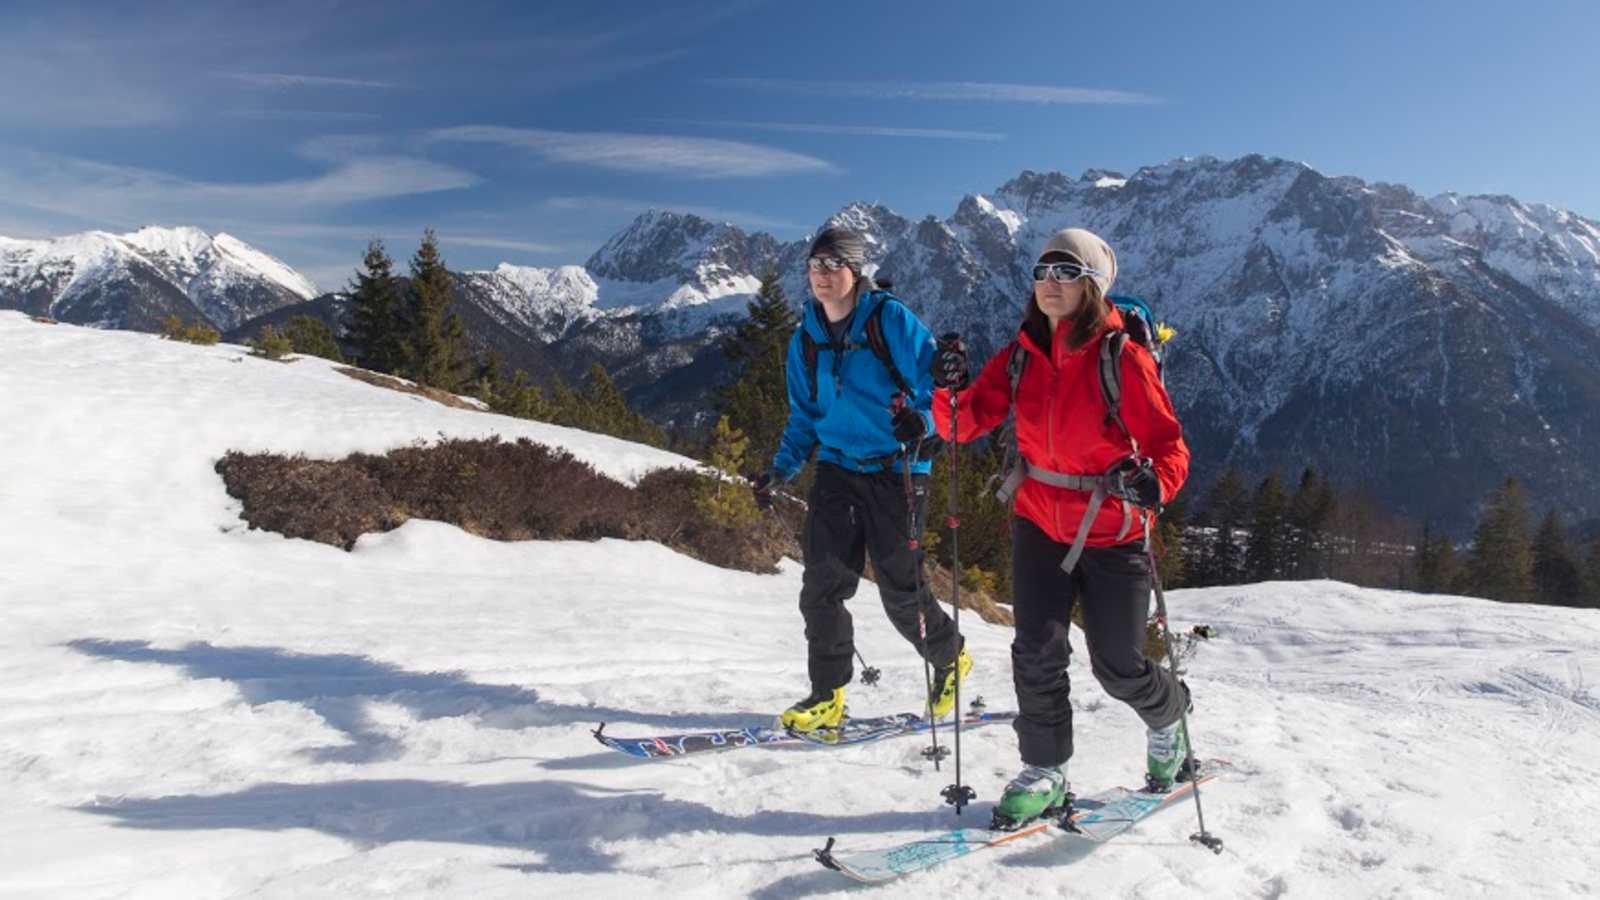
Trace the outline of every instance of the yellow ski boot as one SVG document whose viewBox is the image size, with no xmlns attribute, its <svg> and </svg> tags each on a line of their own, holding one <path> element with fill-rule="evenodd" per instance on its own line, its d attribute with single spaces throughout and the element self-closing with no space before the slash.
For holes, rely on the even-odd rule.
<svg viewBox="0 0 1600 900">
<path fill-rule="evenodd" d="M 782 728 L 796 732 L 807 733 L 826 728 L 837 728 L 843 720 L 845 711 L 844 688 L 840 687 L 830 691 L 816 692 L 785 710 L 778 721 Z"/>
<path fill-rule="evenodd" d="M 935 668 L 933 684 L 933 694 L 930 698 L 930 716 L 935 719 L 942 719 L 954 710 L 956 699 L 956 688 L 958 679 L 963 683 L 974 665 L 964 646 L 954 664 Z"/>
</svg>

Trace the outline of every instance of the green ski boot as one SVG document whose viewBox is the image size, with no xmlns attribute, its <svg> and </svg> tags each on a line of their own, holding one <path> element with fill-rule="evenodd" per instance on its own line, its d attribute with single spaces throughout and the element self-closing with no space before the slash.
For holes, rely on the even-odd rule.
<svg viewBox="0 0 1600 900">
<path fill-rule="evenodd" d="M 1050 767 L 1028 766 L 1008 784 L 993 812 L 992 829 L 1003 831 L 1013 830 L 1037 819 L 1064 809 L 1068 805 L 1069 797 L 1064 767 Z"/>
<path fill-rule="evenodd" d="M 1153 793 L 1165 793 L 1171 790 L 1174 784 L 1186 774 L 1185 766 L 1189 755 L 1189 742 L 1181 719 L 1164 728 L 1149 729 L 1147 737 L 1147 767 L 1146 790 Z"/>
</svg>

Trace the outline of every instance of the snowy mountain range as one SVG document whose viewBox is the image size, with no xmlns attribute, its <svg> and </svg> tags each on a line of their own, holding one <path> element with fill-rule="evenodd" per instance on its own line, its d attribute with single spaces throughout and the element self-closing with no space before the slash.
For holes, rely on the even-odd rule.
<svg viewBox="0 0 1600 900">
<path fill-rule="evenodd" d="M 148 227 L 123 235 L 95 231 L 48 240 L 16 240 L 0 236 L 0 308 L 13 308 L 71 323 L 154 331 L 165 316 L 175 314 L 187 322 L 201 321 L 225 330 L 286 305 L 307 301 L 321 293 L 315 284 L 280 261 L 227 234 L 210 235 L 193 227 Z"/>
<path fill-rule="evenodd" d="M 1028 291 L 1027 266 L 1052 231 L 1075 224 L 1096 230 L 1115 246 L 1121 267 L 1116 290 L 1144 296 L 1179 333 L 1170 354 L 1167 379 L 1195 452 L 1194 481 L 1201 485 L 1228 463 L 1256 473 L 1314 465 L 1346 485 L 1364 486 L 1394 507 L 1449 528 L 1469 527 L 1476 501 L 1508 474 L 1519 477 L 1540 506 L 1556 506 L 1581 519 L 1600 514 L 1600 371 L 1600 225 L 1565 211 L 1501 196 L 1421 196 L 1402 186 L 1325 176 L 1301 163 L 1250 155 L 1236 160 L 1185 158 L 1134 172 L 1024 173 L 988 193 L 964 196 L 949 217 L 912 221 L 884 207 L 852 202 L 831 218 L 868 234 L 870 266 L 937 331 L 961 330 L 981 355 L 1003 346 L 1013 334 Z M 506 265 L 459 275 L 461 309 L 476 340 L 531 368 L 575 375 L 602 361 L 632 396 L 661 418 L 685 421 L 705 414 L 710 388 L 725 376 L 715 340 L 740 313 L 765 270 L 775 266 L 792 301 L 805 297 L 804 239 L 790 242 L 681 214 L 653 211 L 639 217 L 580 266 L 537 268 Z M 0 243 L 0 307 L 42 303 L 44 288 L 17 288 L 15 242 Z M 262 291 L 283 290 L 283 279 L 258 278 Z M 84 287 L 77 294 L 107 297 L 115 292 Z M 50 309 L 79 312 L 57 297 Z"/>
</svg>

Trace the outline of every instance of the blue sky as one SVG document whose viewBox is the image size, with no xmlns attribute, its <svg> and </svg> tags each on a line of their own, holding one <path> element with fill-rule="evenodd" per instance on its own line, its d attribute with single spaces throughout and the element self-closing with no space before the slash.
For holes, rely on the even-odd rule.
<svg viewBox="0 0 1600 900">
<path fill-rule="evenodd" d="M 1588 2 L 1191 3 L 923 2 L 479 3 L 75 3 L 4 0 L 0 23 L 0 235 L 30 237 L 157 223 L 227 231 L 277 255 L 331 289 L 349 278 L 368 237 L 384 237 L 397 259 L 409 256 L 424 225 L 436 228 L 452 268 L 579 262 L 646 207 L 683 210 L 796 239 L 849 200 L 881 202 L 908 216 L 949 215 L 963 194 L 990 191 L 1023 170 L 1134 169 L 1180 156 L 1260 153 L 1304 161 L 1323 172 L 1406 184 L 1422 192 L 1502 193 L 1600 218 L 1600 115 L 1592 95 L 1600 80 L 1600 4 Z"/>
</svg>

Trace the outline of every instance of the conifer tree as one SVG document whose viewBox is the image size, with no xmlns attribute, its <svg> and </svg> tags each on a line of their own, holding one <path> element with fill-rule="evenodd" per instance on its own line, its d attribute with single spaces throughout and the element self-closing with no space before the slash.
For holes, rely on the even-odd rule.
<svg viewBox="0 0 1600 900">
<path fill-rule="evenodd" d="M 302 354 L 313 355 L 341 363 L 345 361 L 334 334 L 327 324 L 317 317 L 306 315 L 297 315 L 290 318 L 285 324 L 283 334 L 291 343 L 293 352 Z"/>
<path fill-rule="evenodd" d="M 1237 470 L 1229 468 L 1218 478 L 1207 495 L 1205 522 L 1213 528 L 1203 557 L 1201 577 L 1196 582 L 1200 585 L 1222 585 L 1242 583 L 1243 577 L 1243 552 L 1236 532 L 1245 519 L 1249 502 L 1243 477 Z"/>
<path fill-rule="evenodd" d="M 458 390 L 468 376 L 469 360 L 464 331 L 459 320 L 451 310 L 453 281 L 440 255 L 436 237 L 432 229 L 427 229 L 417 252 L 411 260 L 409 359 L 409 377 L 420 383 L 450 391 Z"/>
<path fill-rule="evenodd" d="M 277 331 L 271 324 L 262 327 L 256 337 L 248 341 L 252 355 L 276 361 L 285 361 L 293 351 L 292 343 L 287 336 Z"/>
<path fill-rule="evenodd" d="M 709 479 L 695 500 L 702 512 L 710 521 L 723 526 L 738 528 L 748 527 L 756 521 L 759 512 L 747 486 L 735 480 L 744 468 L 746 453 L 749 441 L 738 429 L 731 427 L 728 415 L 719 417 L 707 449 L 706 463 L 725 476 Z"/>
<path fill-rule="evenodd" d="M 1166 505 L 1158 521 L 1158 545 L 1161 551 L 1157 559 L 1159 575 L 1163 586 L 1167 588 L 1183 587 L 1189 575 L 1185 554 L 1184 536 L 1186 531 L 1187 505 L 1181 490 L 1179 495 Z"/>
<path fill-rule="evenodd" d="M 729 366 L 731 380 L 717 398 L 717 410 L 729 418 L 731 425 L 746 435 L 750 442 L 747 458 L 752 467 L 765 467 L 775 454 L 788 414 L 785 362 L 789 343 L 797 324 L 797 318 L 786 299 L 775 269 L 769 269 L 763 276 L 757 295 L 747 305 L 747 316 L 720 345 Z"/>
<path fill-rule="evenodd" d="M 351 298 L 348 327 L 349 339 L 358 362 L 364 367 L 378 372 L 397 374 L 404 370 L 409 356 L 406 339 L 409 331 L 404 300 L 393 272 L 393 263 L 380 240 L 373 240 L 368 245 L 363 261 L 363 269 L 358 271 L 350 286 Z"/>
<path fill-rule="evenodd" d="M 1252 500 L 1252 517 L 1250 534 L 1246 546 L 1244 566 L 1248 580 L 1256 582 L 1278 579 L 1284 575 L 1286 554 L 1285 550 L 1287 498 L 1282 489 L 1277 473 L 1271 473 L 1259 484 Z"/>
<path fill-rule="evenodd" d="M 1455 554 L 1454 544 L 1448 535 L 1434 533 L 1431 524 L 1425 524 L 1413 557 L 1413 565 L 1416 582 L 1416 590 L 1423 593 L 1446 593 L 1455 591 L 1461 575 L 1460 564 Z"/>
<path fill-rule="evenodd" d="M 496 408 L 498 392 L 505 387 L 505 376 L 503 370 L 503 359 L 498 352 L 490 350 L 479 364 L 468 391 L 470 395 L 489 405 L 492 410 Z"/>
<path fill-rule="evenodd" d="M 1584 563 L 1585 605 L 1591 608 L 1600 608 L 1600 535 L 1597 535 L 1590 545 Z"/>
<path fill-rule="evenodd" d="M 1466 591 L 1472 595 L 1510 602 L 1525 602 L 1533 599 L 1534 589 L 1532 548 L 1528 533 L 1526 501 L 1519 485 L 1514 478 L 1508 480 L 1490 496 L 1476 530 L 1467 572 Z"/>
<path fill-rule="evenodd" d="M 1285 576 L 1298 579 L 1312 579 L 1327 577 L 1324 554 L 1328 543 L 1329 531 L 1335 512 L 1334 496 L 1330 484 L 1313 469 L 1308 467 L 1303 472 L 1296 490 L 1289 502 L 1287 516 L 1288 528 L 1285 541 Z"/>
<path fill-rule="evenodd" d="M 527 419 L 554 422 L 558 422 L 553 403 L 546 399 L 539 387 L 533 384 L 525 371 L 518 369 L 510 379 L 497 380 L 492 390 L 491 408 L 496 412 Z"/>
<path fill-rule="evenodd" d="M 1558 514 L 1552 509 L 1543 520 L 1533 540 L 1533 571 L 1536 599 L 1543 604 L 1563 606 L 1584 606 L 1585 593 L 1581 563 L 1568 538 Z"/>
<path fill-rule="evenodd" d="M 591 365 L 582 396 L 578 400 L 579 410 L 576 418 L 579 427 L 659 447 L 666 447 L 668 440 L 665 430 L 631 408 L 620 388 L 616 385 L 603 365 L 597 362 Z"/>
</svg>

